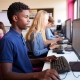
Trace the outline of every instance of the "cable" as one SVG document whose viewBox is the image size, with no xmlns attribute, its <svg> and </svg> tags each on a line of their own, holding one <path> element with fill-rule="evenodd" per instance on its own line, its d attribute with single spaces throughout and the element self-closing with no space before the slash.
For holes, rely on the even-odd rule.
<svg viewBox="0 0 80 80">
<path fill-rule="evenodd" d="M 75 75 L 73 71 L 72 72 L 74 77 L 79 78 L 80 76 L 80 75 L 76 76 Z M 64 80 L 67 76 L 68 72 L 67 72 L 64 78 L 63 78 L 59 80 Z M 75 62 L 72 67 L 76 64 Z M 77 61 L 78 63 L 78 60 Z"/>
<path fill-rule="evenodd" d="M 80 75 L 76 76 L 75 75 L 73 71 L 72 70 L 73 75 L 75 78 L 79 78 Z M 72 65 L 73 68 L 74 66 L 76 63 L 76 62 Z M 78 60 L 77 61 L 78 63 Z"/>
<path fill-rule="evenodd" d="M 63 78 L 59 80 L 64 80 L 67 76 L 68 72 L 67 72 L 64 78 Z"/>
<path fill-rule="evenodd" d="M 72 72 L 74 77 L 79 78 L 80 75 L 76 76 L 75 75 L 73 71 Z"/>
</svg>

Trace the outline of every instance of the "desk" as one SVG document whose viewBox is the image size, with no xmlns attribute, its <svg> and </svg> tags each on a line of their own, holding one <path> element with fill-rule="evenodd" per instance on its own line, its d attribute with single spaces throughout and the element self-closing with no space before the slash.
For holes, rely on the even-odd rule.
<svg viewBox="0 0 80 80">
<path fill-rule="evenodd" d="M 63 50 L 65 54 L 57 54 L 52 52 L 52 50 L 49 50 L 47 57 L 48 56 L 54 55 L 58 57 L 60 56 L 64 56 L 67 60 L 68 62 L 73 61 L 77 61 L 78 59 L 78 58 L 75 53 L 75 52 L 72 51 L 68 52 Z M 64 80 L 76 80 L 80 80 L 80 76 L 78 76 L 80 73 L 80 72 L 75 72 L 71 73 L 73 72 L 72 71 L 68 72 L 68 74 L 67 72 L 63 74 L 59 74 L 61 79 Z M 48 62 L 47 61 L 44 65 L 43 70 L 48 69 L 50 69 L 50 63 Z M 76 76 L 75 78 L 74 76 L 75 75 Z M 67 74 L 67 75 L 68 76 L 65 75 Z M 66 77 L 66 78 L 64 77 L 67 76 Z M 64 78 L 65 78 L 65 79 L 62 79 Z M 74 73 L 74 75 L 73 74 Z M 77 76 L 78 78 L 77 77 L 76 79 Z"/>
</svg>

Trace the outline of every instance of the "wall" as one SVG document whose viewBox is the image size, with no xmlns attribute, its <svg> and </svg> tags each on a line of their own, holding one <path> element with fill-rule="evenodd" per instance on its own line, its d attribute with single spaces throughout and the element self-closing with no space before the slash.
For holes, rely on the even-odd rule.
<svg viewBox="0 0 80 80">
<path fill-rule="evenodd" d="M 66 4 L 66 0 L 0 0 L 0 11 L 3 10 L 7 10 L 8 6 L 13 2 L 17 1 L 21 1 L 30 6 L 30 8 L 54 8 L 54 19 L 56 24 L 57 24 L 57 20 L 60 19 L 61 19 L 62 23 L 65 19 L 66 21 L 67 16 L 66 9 L 67 11 Z"/>
<path fill-rule="evenodd" d="M 0 0 L 0 11 L 3 10 L 7 10 L 8 6 L 13 2 L 17 1 L 21 1 L 28 5 L 29 5 L 30 8 L 54 8 L 54 14 L 55 26 L 57 23 L 58 25 L 57 20 L 60 19 L 62 23 L 67 19 L 67 5 L 66 0 Z"/>
<path fill-rule="evenodd" d="M 74 6 L 74 19 L 77 19 L 78 15 L 77 14 L 78 9 L 77 11 L 77 1 L 75 1 Z"/>
<path fill-rule="evenodd" d="M 76 0 L 67 0 L 67 4 L 68 10 L 67 9 L 68 14 L 68 18 L 71 18 L 72 22 L 74 19 L 74 4 Z"/>
</svg>

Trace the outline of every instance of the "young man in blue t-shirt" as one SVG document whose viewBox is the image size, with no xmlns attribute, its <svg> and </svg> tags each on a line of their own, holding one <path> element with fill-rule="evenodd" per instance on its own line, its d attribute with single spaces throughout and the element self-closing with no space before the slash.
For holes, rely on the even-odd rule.
<svg viewBox="0 0 80 80">
<path fill-rule="evenodd" d="M 35 59 L 31 60 L 28 57 L 28 53 L 27 55 L 28 51 L 25 43 L 25 39 L 24 41 L 22 34 L 22 30 L 26 29 L 29 22 L 29 7 L 26 5 L 20 2 L 15 2 L 11 4 L 8 9 L 7 14 L 9 20 L 11 24 L 11 27 L 8 33 L 6 33 L 4 37 L 0 40 L 0 59 L 2 74 L 2 79 L 5 80 L 50 80 L 54 79 L 57 80 L 59 77 L 58 73 L 53 69 L 49 69 L 41 72 L 36 72 L 32 73 L 33 71 L 33 67 L 31 67 L 35 64 L 40 63 L 47 61 L 51 61 L 51 59 L 53 59 L 57 60 L 58 59 L 54 56 L 51 56 L 43 58 L 41 58 L 34 60 Z"/>
</svg>

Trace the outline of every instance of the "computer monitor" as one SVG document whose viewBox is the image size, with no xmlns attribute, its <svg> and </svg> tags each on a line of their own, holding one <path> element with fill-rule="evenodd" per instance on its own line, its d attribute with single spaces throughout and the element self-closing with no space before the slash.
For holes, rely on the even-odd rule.
<svg viewBox="0 0 80 80">
<path fill-rule="evenodd" d="M 65 38 L 66 36 L 66 29 L 65 22 L 63 22 L 62 25 L 62 30 L 61 30 L 63 35 L 64 35 Z"/>
<path fill-rule="evenodd" d="M 73 29 L 72 27 L 72 47 L 73 49 L 76 53 L 79 59 L 80 59 L 80 19 L 75 19 L 77 20 L 73 20 L 72 25 Z"/>
<path fill-rule="evenodd" d="M 71 23 L 71 19 L 67 19 L 65 22 L 65 25 L 66 29 L 65 27 L 66 31 L 65 29 L 66 35 L 67 40 L 68 38 L 69 43 L 72 43 L 72 36 Z"/>
<path fill-rule="evenodd" d="M 56 28 L 57 31 L 60 32 L 61 32 L 62 26 L 63 25 L 57 25 Z"/>
</svg>

